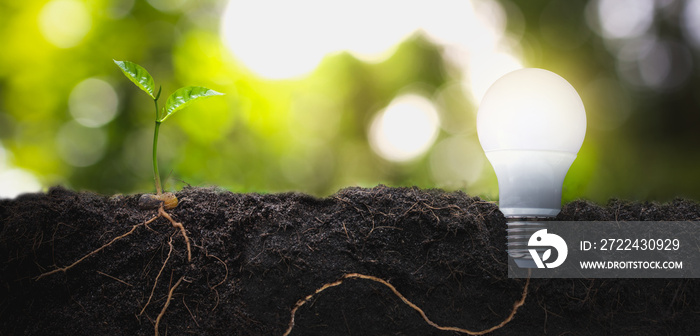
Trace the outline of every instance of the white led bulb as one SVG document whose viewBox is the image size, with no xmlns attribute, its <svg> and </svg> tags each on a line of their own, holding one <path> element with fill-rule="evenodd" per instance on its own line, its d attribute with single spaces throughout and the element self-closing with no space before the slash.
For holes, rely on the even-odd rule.
<svg viewBox="0 0 700 336">
<path fill-rule="evenodd" d="M 586 117 L 583 104 L 575 89 L 565 79 L 554 73 L 543 69 L 527 68 L 511 72 L 498 79 L 487 91 L 479 107 L 477 118 L 477 129 L 480 142 L 497 175 L 499 186 L 499 208 L 506 217 L 554 217 L 560 212 L 563 181 L 583 142 L 586 130 Z"/>
</svg>

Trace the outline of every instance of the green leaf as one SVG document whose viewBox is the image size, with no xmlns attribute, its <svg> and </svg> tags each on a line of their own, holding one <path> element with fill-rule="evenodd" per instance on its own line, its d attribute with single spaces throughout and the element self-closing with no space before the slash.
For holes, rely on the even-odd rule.
<svg viewBox="0 0 700 336">
<path fill-rule="evenodd" d="M 119 67 L 127 78 L 128 78 L 141 89 L 146 92 L 149 96 L 155 100 L 156 98 L 154 95 L 154 80 L 147 70 L 135 63 L 127 61 L 121 61 L 113 60 L 115 64 Z"/>
<path fill-rule="evenodd" d="M 192 86 L 188 86 L 179 89 L 169 96 L 166 103 L 163 115 L 159 116 L 158 122 L 162 122 L 174 113 L 186 107 L 196 100 L 212 96 L 224 95 L 221 93 L 204 87 Z"/>
</svg>

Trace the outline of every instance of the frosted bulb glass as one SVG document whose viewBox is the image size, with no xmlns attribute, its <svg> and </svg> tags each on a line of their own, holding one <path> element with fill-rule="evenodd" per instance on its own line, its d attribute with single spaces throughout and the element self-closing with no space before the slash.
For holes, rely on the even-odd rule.
<svg viewBox="0 0 700 336">
<path fill-rule="evenodd" d="M 480 105 L 477 116 L 477 130 L 480 142 L 497 175 L 499 186 L 499 209 L 508 217 L 555 217 L 561 209 L 561 194 L 563 181 L 583 142 L 586 130 L 586 118 L 584 106 L 577 92 L 565 79 L 554 73 L 543 69 L 527 68 L 511 72 L 498 79 L 487 91 Z"/>
</svg>

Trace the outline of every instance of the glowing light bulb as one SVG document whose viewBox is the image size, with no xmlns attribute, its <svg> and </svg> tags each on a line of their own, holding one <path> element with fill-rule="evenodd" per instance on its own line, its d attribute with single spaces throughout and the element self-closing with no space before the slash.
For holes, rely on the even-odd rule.
<svg viewBox="0 0 700 336">
<path fill-rule="evenodd" d="M 586 130 L 586 117 L 583 104 L 575 89 L 563 78 L 547 70 L 532 68 L 527 68 L 511 72 L 498 79 L 487 91 L 480 105 L 477 117 L 477 131 L 480 142 L 497 175 L 499 186 L 499 208 L 506 217 L 554 217 L 560 212 L 563 181 L 583 142 Z"/>
</svg>

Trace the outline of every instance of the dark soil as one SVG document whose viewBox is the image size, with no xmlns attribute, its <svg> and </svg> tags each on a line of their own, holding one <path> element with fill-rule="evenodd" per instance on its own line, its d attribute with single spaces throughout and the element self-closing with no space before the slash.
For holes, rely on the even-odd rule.
<svg viewBox="0 0 700 336">
<path fill-rule="evenodd" d="M 0 201 L 0 335 L 153 335 L 156 319 L 166 303 L 169 291 L 181 279 L 159 324 L 160 335 L 282 335 L 287 328 L 296 302 L 349 273 L 372 275 L 387 281 L 438 325 L 459 327 L 476 331 L 489 328 L 506 319 L 521 296 L 525 279 L 507 279 L 505 219 L 494 204 L 458 192 L 380 187 L 371 189 L 349 188 L 323 200 L 300 194 L 237 194 L 210 189 L 188 188 L 176 194 L 182 203 L 168 213 L 184 225 L 192 243 L 192 263 L 188 262 L 185 242 L 181 233 L 162 217 L 119 240 L 70 269 L 37 279 L 40 274 L 68 265 L 157 215 L 157 211 L 138 208 L 138 195 L 109 197 L 54 188 L 46 194 L 24 195 L 15 200 Z M 700 325 L 700 283 L 693 279 L 532 279 L 526 300 L 511 322 L 495 331 L 493 335 L 592 334 L 625 335 L 697 335 Z M 320 292 L 298 309 L 292 335 L 453 335 L 457 333 L 433 328 L 386 286 L 366 279 L 346 279 L 343 283 Z M 566 205 L 556 220 L 700 220 L 700 204 L 680 199 L 667 204 L 612 201 L 605 208 L 582 200 Z M 151 302 L 139 317 L 162 268 Z"/>
</svg>

